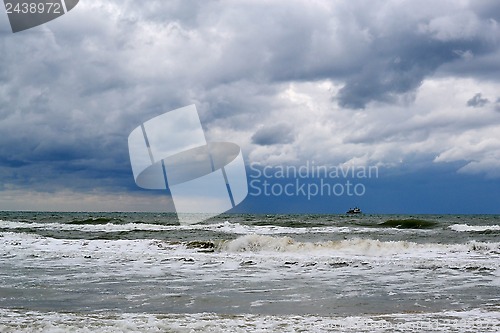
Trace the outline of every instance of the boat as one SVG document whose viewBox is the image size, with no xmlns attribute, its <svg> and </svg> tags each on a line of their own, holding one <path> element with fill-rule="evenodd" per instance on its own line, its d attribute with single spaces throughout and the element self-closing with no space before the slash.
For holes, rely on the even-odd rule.
<svg viewBox="0 0 500 333">
<path fill-rule="evenodd" d="M 351 208 L 345 213 L 348 214 L 361 214 L 362 212 L 360 208 L 358 207 L 353 207 L 355 208 Z"/>
</svg>

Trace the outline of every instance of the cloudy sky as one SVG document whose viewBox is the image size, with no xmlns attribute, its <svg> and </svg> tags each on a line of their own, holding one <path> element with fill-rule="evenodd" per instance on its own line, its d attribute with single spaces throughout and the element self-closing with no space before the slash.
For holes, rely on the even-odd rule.
<svg viewBox="0 0 500 333">
<path fill-rule="evenodd" d="M 250 212 L 282 211 L 341 212 L 355 203 L 372 213 L 500 213 L 500 2 L 493 0 L 408 1 L 246 0 L 223 1 L 153 0 L 82 0 L 71 12 L 42 26 L 12 34 L 6 13 L 0 13 L 0 210 L 164 210 L 169 201 L 165 194 L 138 188 L 132 176 L 127 144 L 128 134 L 141 123 L 167 111 L 196 103 L 208 140 L 234 142 L 241 146 L 247 166 L 300 166 L 312 161 L 319 166 L 378 166 L 378 178 L 362 180 L 367 192 L 362 196 L 319 196 L 315 198 L 249 196 L 238 209 Z"/>
</svg>

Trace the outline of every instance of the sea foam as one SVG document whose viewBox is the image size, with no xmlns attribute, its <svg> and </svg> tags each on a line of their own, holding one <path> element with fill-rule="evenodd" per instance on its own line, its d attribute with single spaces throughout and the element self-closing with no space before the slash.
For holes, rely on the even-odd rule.
<svg viewBox="0 0 500 333">
<path fill-rule="evenodd" d="M 389 315 L 328 316 L 306 315 L 261 315 L 257 314 L 225 315 L 210 313 L 180 314 L 169 314 L 161 315 L 144 313 L 140 314 L 127 313 L 121 314 L 83 314 L 11 310 L 0 310 L 0 331 L 5 332 L 31 332 L 35 331 L 52 333 L 65 332 L 104 332 L 108 333 L 121 332 L 239 332 L 295 332 L 299 331 L 316 332 L 344 332 L 377 333 L 392 331 L 403 332 L 423 331 L 428 332 L 497 332 L 500 327 L 500 320 L 496 312 L 477 309 L 462 312 L 452 311 L 421 313 L 397 313 Z"/>
<path fill-rule="evenodd" d="M 474 232 L 495 231 L 500 231 L 500 225 L 488 225 L 490 226 L 484 225 L 479 225 L 473 226 L 466 224 L 454 224 L 450 226 L 449 227 L 449 228 L 455 231 L 460 232 Z"/>
<path fill-rule="evenodd" d="M 381 241 L 372 239 L 356 238 L 338 241 L 312 242 L 299 242 L 290 237 L 276 237 L 264 235 L 251 234 L 242 236 L 234 240 L 223 242 L 219 245 L 219 250 L 230 252 L 259 252 L 263 251 L 280 252 L 313 252 L 348 253 L 360 255 L 373 255 L 400 254 L 405 253 L 412 254 L 429 252 L 442 253 L 480 251 L 487 252 L 494 252 L 500 250 L 500 243 L 489 243 L 471 242 L 464 244 L 452 244 L 448 245 L 433 243 L 425 243 L 421 244 L 407 241 Z"/>
</svg>

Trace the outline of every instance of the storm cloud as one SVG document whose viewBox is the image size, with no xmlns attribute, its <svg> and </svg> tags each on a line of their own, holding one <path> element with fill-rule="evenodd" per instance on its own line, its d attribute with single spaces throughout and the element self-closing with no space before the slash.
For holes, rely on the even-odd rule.
<svg viewBox="0 0 500 333">
<path fill-rule="evenodd" d="M 487 95 L 494 100 L 500 87 L 500 5 L 495 1 L 352 1 L 339 3 L 330 1 L 168 1 L 96 1 L 81 2 L 75 9 L 57 20 L 25 32 L 10 34 L 6 15 L 0 15 L 0 45 L 3 61 L 0 67 L 0 188 L 4 191 L 56 191 L 130 193 L 138 190 L 133 182 L 127 148 L 127 135 L 138 125 L 159 114 L 190 104 L 196 104 L 209 140 L 237 142 L 243 149 L 248 163 L 297 163 L 308 160 L 337 165 L 350 163 L 383 165 L 389 168 L 411 161 L 425 164 L 461 162 L 460 172 L 495 176 L 500 166 L 500 141 L 496 135 L 500 126 L 498 103 L 488 102 Z"/>
</svg>

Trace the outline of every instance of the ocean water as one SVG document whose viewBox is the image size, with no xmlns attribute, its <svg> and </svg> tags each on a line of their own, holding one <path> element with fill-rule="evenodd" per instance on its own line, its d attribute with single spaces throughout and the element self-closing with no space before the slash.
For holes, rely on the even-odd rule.
<svg viewBox="0 0 500 333">
<path fill-rule="evenodd" d="M 151 213 L 82 213 L 0 212 L 0 332 L 342 332 L 500 332 L 500 216 L 482 216 L 306 215 L 222 215 L 197 225 L 179 226 L 174 215 Z"/>
</svg>

